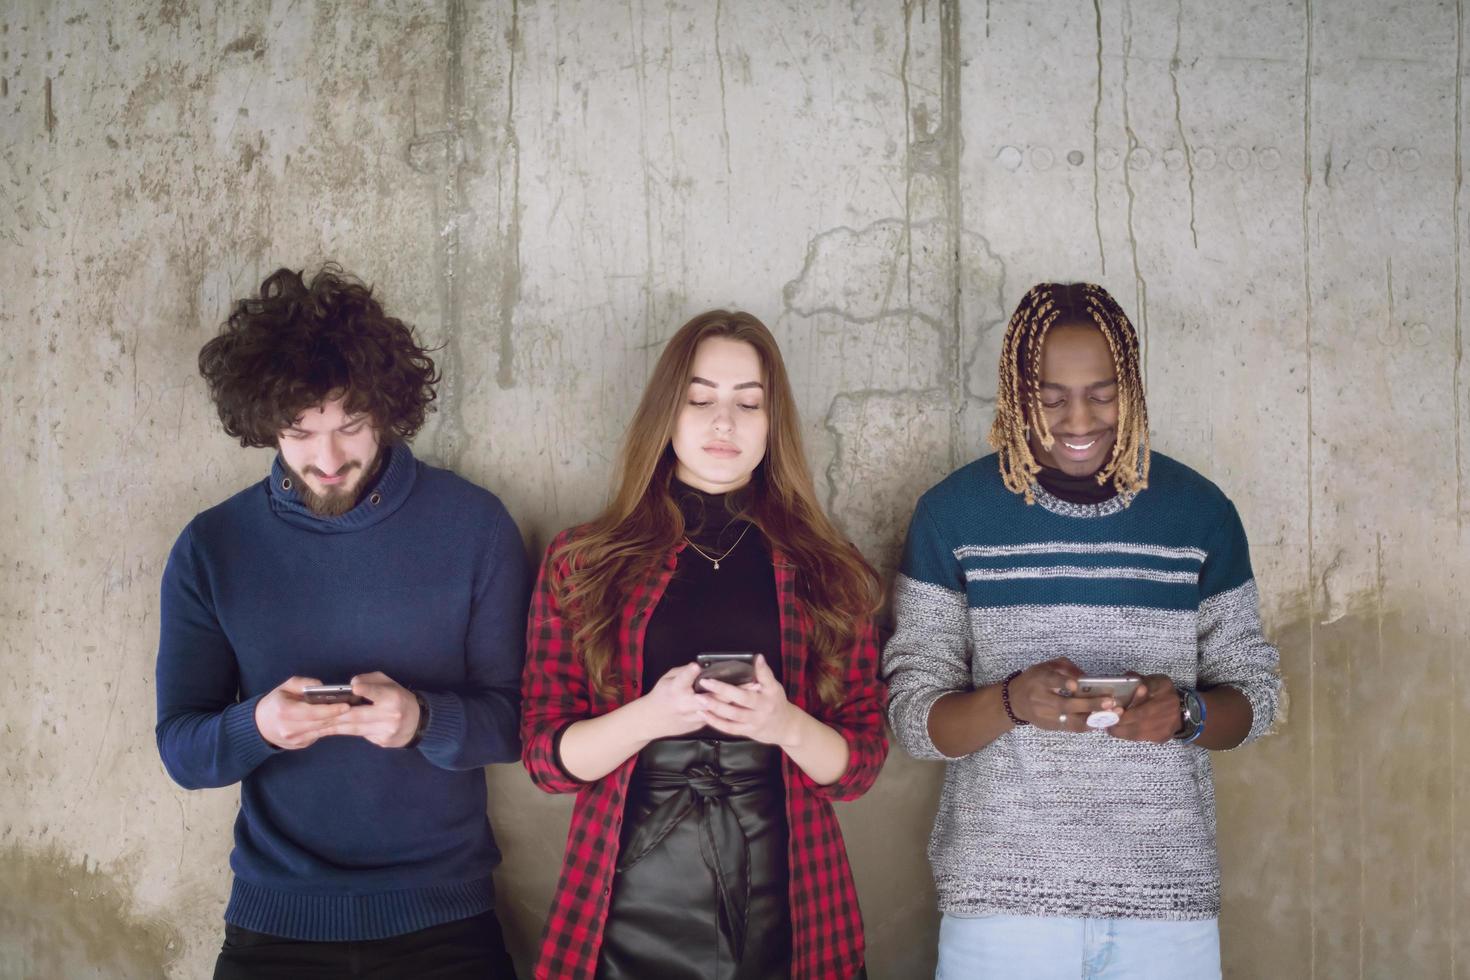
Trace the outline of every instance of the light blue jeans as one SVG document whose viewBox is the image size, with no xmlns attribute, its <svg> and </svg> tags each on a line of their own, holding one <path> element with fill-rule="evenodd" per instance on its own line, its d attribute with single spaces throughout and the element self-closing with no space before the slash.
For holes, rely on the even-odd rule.
<svg viewBox="0 0 1470 980">
<path fill-rule="evenodd" d="M 1218 920 L 1178 921 L 1049 917 L 997 915 L 962 917 L 945 914 L 941 920 L 936 980 L 1124 980 L 1217 980 L 1221 977 Z"/>
</svg>

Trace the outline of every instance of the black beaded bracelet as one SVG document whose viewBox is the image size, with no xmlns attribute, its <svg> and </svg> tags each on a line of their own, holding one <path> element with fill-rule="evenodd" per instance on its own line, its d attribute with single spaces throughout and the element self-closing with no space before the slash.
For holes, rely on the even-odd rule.
<svg viewBox="0 0 1470 980">
<path fill-rule="evenodd" d="M 1010 683 L 1024 671 L 1016 670 L 1007 676 L 1001 684 L 1001 697 L 1004 710 L 1011 723 L 1016 726 L 1025 726 L 1031 723 L 1021 719 L 1014 713 L 1011 703 L 1009 691 Z"/>
</svg>

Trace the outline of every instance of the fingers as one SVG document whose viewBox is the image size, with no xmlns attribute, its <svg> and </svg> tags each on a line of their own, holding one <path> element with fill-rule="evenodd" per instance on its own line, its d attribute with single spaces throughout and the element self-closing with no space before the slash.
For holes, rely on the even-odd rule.
<svg viewBox="0 0 1470 980">
<path fill-rule="evenodd" d="M 1112 697 L 1066 697 L 1054 695 L 1040 697 L 1034 706 L 1035 716 L 1030 720 L 1034 726 L 1047 730 L 1074 733 L 1084 733 L 1092 730 L 1087 723 L 1088 717 L 1094 712 L 1104 710 L 1112 711 L 1119 716 L 1120 721 L 1126 714 L 1124 709 L 1116 706 Z"/>
<path fill-rule="evenodd" d="M 297 700 L 303 697 L 303 688 L 311 686 L 321 686 L 322 681 L 313 677 L 292 676 L 279 685 L 277 689 L 294 696 Z"/>
<path fill-rule="evenodd" d="M 716 727 L 747 725 L 751 720 L 751 713 L 749 709 L 739 706 L 716 701 L 701 712 L 709 722 Z"/>
<path fill-rule="evenodd" d="M 394 724 L 384 719 L 360 719 L 344 718 L 331 725 L 324 735 L 347 735 L 365 737 L 390 737 L 397 728 Z"/>
<path fill-rule="evenodd" d="M 1067 657 L 1061 656 L 1047 662 L 1056 669 L 1070 677 L 1080 677 L 1085 675 L 1082 669 Z"/>
<path fill-rule="evenodd" d="M 690 663 L 671 669 L 664 674 L 657 683 L 661 684 L 668 683 L 679 693 L 694 692 L 694 683 L 701 670 L 699 664 L 695 662 Z"/>
<path fill-rule="evenodd" d="M 1035 665 L 1026 671 L 1026 679 L 1048 691 L 1066 694 L 1075 693 L 1077 689 L 1076 678 L 1084 676 L 1083 671 L 1067 657 L 1056 657 Z"/>
<path fill-rule="evenodd" d="M 403 689 L 393 679 L 379 670 L 365 674 L 357 675 L 350 679 L 350 683 L 353 693 L 375 703 L 383 700 L 394 691 Z"/>
<path fill-rule="evenodd" d="M 756 680 L 760 685 L 774 685 L 777 683 L 774 674 L 771 670 L 763 654 L 757 654 L 754 664 L 755 668 Z"/>
<path fill-rule="evenodd" d="M 328 722 L 346 713 L 350 706 L 344 703 L 311 704 L 307 701 L 283 699 L 278 710 L 278 714 L 282 721 L 288 723 L 298 722 L 305 723 Z"/>
<path fill-rule="evenodd" d="M 705 692 L 721 702 L 748 708 L 753 706 L 758 701 L 759 695 L 758 690 L 739 687 L 711 678 L 707 678 L 701 683 Z"/>
</svg>

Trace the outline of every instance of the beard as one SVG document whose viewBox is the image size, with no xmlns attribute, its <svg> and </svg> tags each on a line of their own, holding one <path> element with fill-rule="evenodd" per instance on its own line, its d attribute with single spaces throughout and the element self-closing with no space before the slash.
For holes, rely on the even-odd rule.
<svg viewBox="0 0 1470 980">
<path fill-rule="evenodd" d="M 366 464 L 359 460 L 353 460 L 339 469 L 337 476 L 357 472 L 357 478 L 341 485 L 327 488 L 325 493 L 319 493 L 313 489 L 303 475 L 287 464 L 283 464 L 292 477 L 296 492 L 300 500 L 315 516 L 329 518 L 340 516 L 352 510 L 360 500 L 363 492 L 371 482 L 370 477 L 374 475 L 382 455 L 381 450 L 374 459 Z M 314 467 L 307 466 L 304 473 L 320 476 L 325 475 Z"/>
</svg>

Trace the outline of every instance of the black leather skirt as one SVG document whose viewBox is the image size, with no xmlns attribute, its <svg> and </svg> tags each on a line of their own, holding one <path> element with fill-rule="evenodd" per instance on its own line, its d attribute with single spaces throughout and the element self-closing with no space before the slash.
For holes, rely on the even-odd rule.
<svg viewBox="0 0 1470 980">
<path fill-rule="evenodd" d="M 779 748 L 747 740 L 676 739 L 652 742 L 639 755 L 625 811 L 617 871 L 596 974 L 605 980 L 674 980 L 773 980 L 790 976 L 791 938 L 785 797 Z"/>
</svg>

